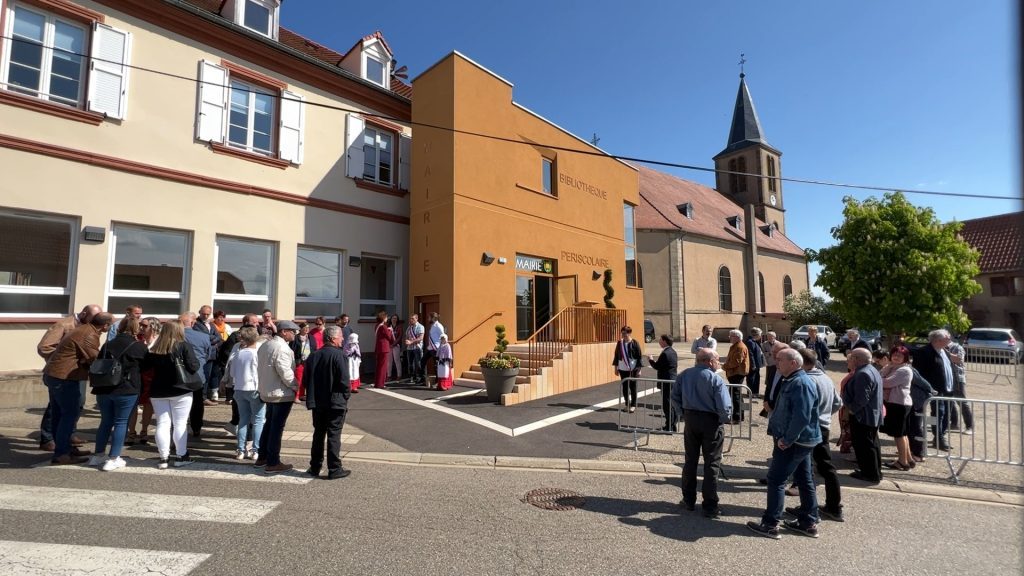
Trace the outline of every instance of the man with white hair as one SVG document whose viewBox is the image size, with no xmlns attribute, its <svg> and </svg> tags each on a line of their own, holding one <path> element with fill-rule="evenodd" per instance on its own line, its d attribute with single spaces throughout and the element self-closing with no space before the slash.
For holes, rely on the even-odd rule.
<svg viewBox="0 0 1024 576">
<path fill-rule="evenodd" d="M 729 331 L 729 338 L 731 345 L 727 357 L 726 362 L 722 367 L 726 374 L 727 381 L 731 384 L 743 384 L 751 368 L 751 363 L 749 350 L 743 340 L 743 333 L 739 330 L 734 329 Z M 733 411 L 732 418 L 732 423 L 739 423 L 744 417 L 743 411 L 740 401 L 740 389 L 736 387 L 731 387 Z"/>
<path fill-rule="evenodd" d="M 776 405 L 768 424 L 768 430 L 774 440 L 773 452 L 767 479 L 767 506 L 759 522 L 752 521 L 747 523 L 748 528 L 760 535 L 774 539 L 780 539 L 779 527 L 784 507 L 784 490 L 787 479 L 792 476 L 799 490 L 800 507 L 794 511 L 797 520 L 781 522 L 788 529 L 813 538 L 818 538 L 818 508 L 811 466 L 811 453 L 822 439 L 819 427 L 818 387 L 802 368 L 803 360 L 799 352 L 791 349 L 783 349 L 776 355 L 777 370 L 784 376 L 779 384 L 781 391 Z"/>
<path fill-rule="evenodd" d="M 866 349 L 870 352 L 871 350 L 870 345 L 865 341 L 860 338 L 860 332 L 856 329 L 847 329 L 847 335 L 849 342 L 849 349 L 852 350 L 858 348 Z"/>
<path fill-rule="evenodd" d="M 850 435 L 859 468 L 851 472 L 851 477 L 875 484 L 882 480 L 880 447 L 878 436 L 878 429 L 882 422 L 883 385 L 880 373 L 871 363 L 871 352 L 863 347 L 850 350 L 847 359 L 847 364 L 853 375 L 842 390 L 842 401 L 849 414 Z"/>
<path fill-rule="evenodd" d="M 913 366 L 929 383 L 939 396 L 953 396 L 955 388 L 955 374 L 952 361 L 946 348 L 951 341 L 949 331 L 942 329 L 931 331 L 928 336 L 929 344 L 914 353 Z M 949 417 L 946 402 L 937 402 L 932 404 L 937 407 L 937 415 L 938 429 L 933 431 L 935 435 L 935 442 L 939 450 L 949 450 L 947 434 L 949 423 Z"/>
<path fill-rule="evenodd" d="M 719 365 L 718 353 L 712 349 L 698 349 L 695 366 L 687 369 L 677 376 L 671 392 L 671 403 L 676 413 L 683 413 L 685 458 L 682 474 L 682 506 L 687 510 L 694 511 L 696 500 L 696 477 L 698 460 L 702 454 L 705 462 L 701 489 L 703 514 L 709 518 L 718 518 L 720 513 L 717 483 L 720 470 L 724 440 L 723 425 L 729 422 L 732 405 L 729 398 L 726 383 L 716 371 Z"/>
</svg>

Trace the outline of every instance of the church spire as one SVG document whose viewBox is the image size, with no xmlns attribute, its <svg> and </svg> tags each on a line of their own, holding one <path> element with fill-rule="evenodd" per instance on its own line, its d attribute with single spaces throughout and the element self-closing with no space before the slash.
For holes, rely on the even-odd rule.
<svg viewBox="0 0 1024 576">
<path fill-rule="evenodd" d="M 771 148 L 765 137 L 748 88 L 745 79 L 745 74 L 742 70 L 742 65 L 747 61 L 741 56 L 740 66 L 741 64 L 740 83 L 734 108 L 734 112 L 728 140 L 726 148 L 719 155 L 738 150 L 756 144 Z"/>
</svg>

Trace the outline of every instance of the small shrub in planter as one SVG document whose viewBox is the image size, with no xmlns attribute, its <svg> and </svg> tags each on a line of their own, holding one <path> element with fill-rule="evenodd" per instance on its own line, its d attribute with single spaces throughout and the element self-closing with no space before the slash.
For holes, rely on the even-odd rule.
<svg viewBox="0 0 1024 576">
<path fill-rule="evenodd" d="M 520 364 L 519 358 L 506 353 L 508 342 L 506 338 L 506 331 L 504 325 L 498 325 L 495 327 L 496 335 L 496 345 L 493 350 L 498 353 L 496 356 L 488 356 L 480 360 L 481 367 L 490 369 L 501 370 L 519 368 Z"/>
</svg>

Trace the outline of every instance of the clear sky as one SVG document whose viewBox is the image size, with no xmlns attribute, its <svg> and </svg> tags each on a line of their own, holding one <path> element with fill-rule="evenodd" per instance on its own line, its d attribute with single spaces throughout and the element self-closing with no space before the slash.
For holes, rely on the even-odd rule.
<svg viewBox="0 0 1024 576">
<path fill-rule="evenodd" d="M 612 154 L 711 167 L 711 158 L 725 146 L 738 84 L 739 53 L 746 53 L 746 78 L 768 142 L 783 152 L 782 176 L 903 188 L 1011 196 L 1015 201 L 908 195 L 912 203 L 932 207 L 941 220 L 964 219 L 1021 210 L 1016 4 L 1010 0 L 869 0 L 717 1 L 517 0 L 513 2 L 397 0 L 383 4 L 316 0 L 292 0 L 282 3 L 282 25 L 341 52 L 379 28 L 412 78 L 455 49 L 515 84 L 514 100 L 585 139 L 597 132 L 601 147 Z M 830 229 L 842 222 L 842 197 L 848 194 L 860 198 L 881 194 L 785 182 L 787 234 L 802 248 L 820 248 L 831 244 Z M 669 169 L 675 175 L 714 186 L 712 173 Z"/>
</svg>

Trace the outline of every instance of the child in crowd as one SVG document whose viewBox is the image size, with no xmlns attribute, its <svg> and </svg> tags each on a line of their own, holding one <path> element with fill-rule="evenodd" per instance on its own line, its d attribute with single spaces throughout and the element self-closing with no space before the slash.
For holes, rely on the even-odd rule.
<svg viewBox="0 0 1024 576">
<path fill-rule="evenodd" d="M 453 386 L 452 369 L 452 351 L 446 334 L 442 333 L 439 339 L 441 344 L 438 348 L 436 361 L 437 369 L 437 390 L 449 390 Z"/>
<path fill-rule="evenodd" d="M 360 377 L 361 353 L 358 334 L 353 332 L 345 343 L 343 351 L 348 361 L 351 389 L 352 393 L 358 393 L 361 384 Z"/>
</svg>

